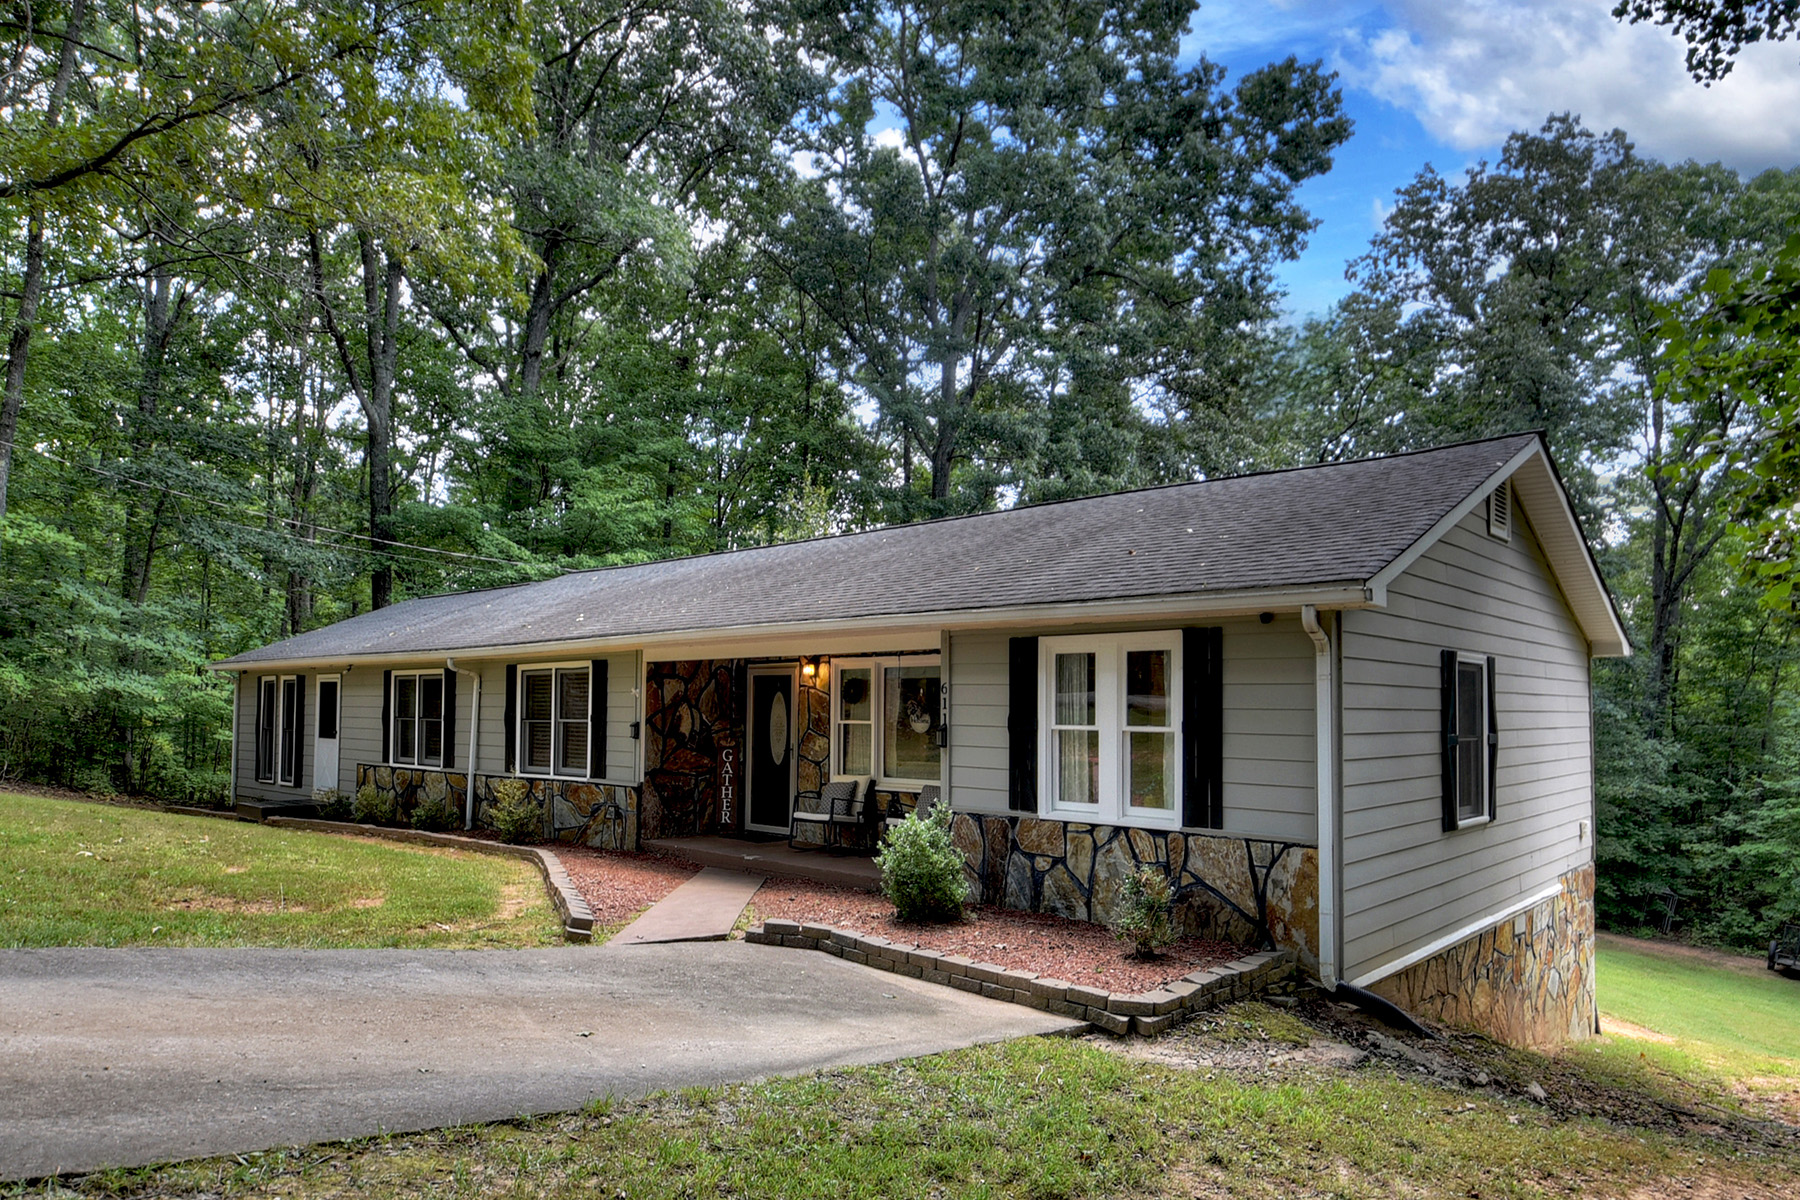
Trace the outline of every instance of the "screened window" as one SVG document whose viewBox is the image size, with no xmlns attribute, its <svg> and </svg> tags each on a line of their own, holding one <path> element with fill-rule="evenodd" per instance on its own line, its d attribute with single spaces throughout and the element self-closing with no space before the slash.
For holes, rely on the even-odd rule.
<svg viewBox="0 0 1800 1200">
<path fill-rule="evenodd" d="M 1459 824 L 1480 821 L 1488 814 L 1487 761 L 1487 687 L 1485 663 L 1480 659 L 1458 661 L 1456 672 L 1456 740 L 1455 751 L 1456 805 Z"/>
<path fill-rule="evenodd" d="M 392 683 L 393 755 L 395 763 L 442 766 L 444 757 L 445 712 L 444 705 L 445 691 L 442 671 L 394 674 Z"/>
<path fill-rule="evenodd" d="M 524 772 L 582 777 L 589 775 L 589 738 L 591 703 L 589 667 L 533 669 L 520 672 L 520 724 L 521 768 Z"/>
<path fill-rule="evenodd" d="M 833 777 L 874 776 L 884 784 L 904 787 L 938 782 L 941 772 L 941 743 L 943 729 L 941 667 L 937 655 L 835 661 L 832 665 L 833 689 Z"/>
<path fill-rule="evenodd" d="M 1180 633 L 1173 632 L 1040 639 L 1044 740 L 1040 776 L 1050 815 L 1123 824 L 1178 826 L 1182 751 L 1179 723 Z"/>
</svg>

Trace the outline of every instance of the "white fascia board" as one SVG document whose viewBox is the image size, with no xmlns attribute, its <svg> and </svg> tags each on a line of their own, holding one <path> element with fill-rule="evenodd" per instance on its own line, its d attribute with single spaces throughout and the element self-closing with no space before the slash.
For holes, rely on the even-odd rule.
<svg viewBox="0 0 1800 1200">
<path fill-rule="evenodd" d="M 1297 612 L 1304 604 L 1325 610 L 1371 607 L 1370 591 L 1360 582 L 1345 582 L 1310 588 L 1262 589 L 973 610 L 943 611 L 760 625 L 691 629 L 645 634 L 399 652 L 341 655 L 326 659 L 273 660 L 209 665 L 212 670 L 343 669 L 345 664 L 372 665 L 409 664 L 451 657 L 470 660 L 514 659 L 539 655 L 581 656 L 635 650 L 660 653 L 666 660 L 672 650 L 688 654 L 704 648 L 711 657 L 768 656 L 795 652 L 824 653 L 817 647 L 867 642 L 870 649 L 934 649 L 942 631 L 1045 628 L 1100 622 L 1130 622 L 1250 616 L 1263 612 Z"/>
<path fill-rule="evenodd" d="M 1364 988 L 1400 972 L 1501 924 L 1560 894 L 1563 886 L 1558 882 L 1492 913 L 1487 914 L 1452 932 L 1445 934 L 1402 956 L 1349 980 L 1354 987 Z"/>
</svg>

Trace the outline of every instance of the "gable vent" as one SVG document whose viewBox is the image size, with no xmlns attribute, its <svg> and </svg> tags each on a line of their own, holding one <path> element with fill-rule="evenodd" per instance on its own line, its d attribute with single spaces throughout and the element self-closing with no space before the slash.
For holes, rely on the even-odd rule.
<svg viewBox="0 0 1800 1200">
<path fill-rule="evenodd" d="M 1488 530 L 1491 536 L 1503 540 L 1510 540 L 1512 525 L 1512 487 L 1510 479 L 1503 482 L 1493 490 L 1488 499 Z"/>
</svg>

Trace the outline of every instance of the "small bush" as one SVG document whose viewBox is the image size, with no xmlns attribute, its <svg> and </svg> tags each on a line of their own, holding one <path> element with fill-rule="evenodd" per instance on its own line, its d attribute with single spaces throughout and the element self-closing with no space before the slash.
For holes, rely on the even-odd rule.
<svg viewBox="0 0 1800 1200">
<path fill-rule="evenodd" d="M 414 829 L 433 832 L 448 832 L 460 827 L 460 820 L 448 802 L 423 799 L 415 806 L 410 817 L 410 824 Z"/>
<path fill-rule="evenodd" d="M 337 788 L 324 788 L 313 791 L 312 797 L 322 819 L 338 821 L 349 821 L 354 815 L 354 803 Z"/>
<path fill-rule="evenodd" d="M 544 817 L 543 804 L 531 795 L 529 782 L 521 779 L 501 779 L 492 784 L 493 799 L 488 818 L 501 839 L 510 843 L 520 843 L 541 837 Z"/>
<path fill-rule="evenodd" d="M 396 817 L 394 797 L 370 784 L 365 784 L 357 790 L 353 808 L 353 816 L 357 822 L 375 824 L 390 824 Z"/>
<path fill-rule="evenodd" d="M 923 820 L 913 813 L 888 833 L 875 862 L 880 869 L 882 892 L 894 905 L 899 919 L 906 922 L 959 921 L 968 893 L 963 854 L 955 847 L 950 834 L 951 814 L 947 806 L 939 805 Z"/>
<path fill-rule="evenodd" d="M 1114 936 L 1134 943 L 1134 955 L 1141 958 L 1156 958 L 1161 950 L 1177 940 L 1172 914 L 1173 888 L 1166 872 L 1157 866 L 1144 865 L 1126 877 L 1120 891 L 1122 913 L 1114 925 Z"/>
</svg>

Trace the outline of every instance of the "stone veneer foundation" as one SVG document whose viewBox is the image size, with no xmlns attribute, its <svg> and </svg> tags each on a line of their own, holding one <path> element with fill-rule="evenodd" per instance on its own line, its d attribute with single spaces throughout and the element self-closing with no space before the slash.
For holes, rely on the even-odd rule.
<svg viewBox="0 0 1800 1200">
<path fill-rule="evenodd" d="M 638 792 L 636 788 L 568 779 L 527 778 L 529 793 L 545 805 L 544 837 L 569 844 L 583 844 L 602 849 L 635 850 L 638 846 Z M 369 785 L 393 797 L 403 821 L 421 804 L 440 803 L 450 809 L 459 826 L 466 802 L 468 776 L 462 773 L 358 764 L 358 787 Z M 484 823 L 493 799 L 492 783 L 507 777 L 476 774 L 477 824 Z"/>
<path fill-rule="evenodd" d="M 1165 869 L 1176 886 L 1176 917 L 1181 933 L 1256 947 L 1291 951 L 1310 970 L 1317 971 L 1318 873 L 1316 848 L 1297 844 L 1192 833 L 1168 832 L 1046 820 L 1031 817 L 956 813 L 952 834 L 968 865 L 973 901 L 1111 925 L 1119 915 L 1122 880 L 1143 864 Z"/>
<path fill-rule="evenodd" d="M 1480 1031 L 1503 1042 L 1529 1049 L 1548 1049 L 1595 1034 L 1597 1019 L 1594 976 L 1594 870 L 1591 863 L 1562 875 L 1560 892 L 1530 909 L 1370 987 L 1412 1014 Z"/>
</svg>

